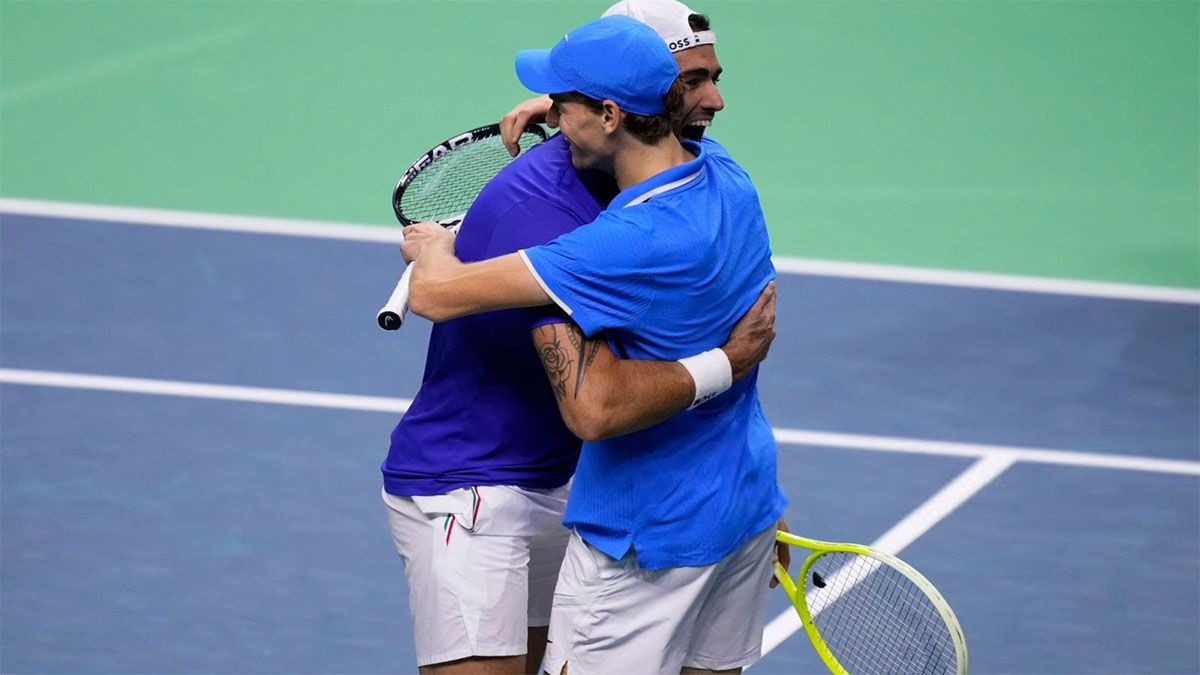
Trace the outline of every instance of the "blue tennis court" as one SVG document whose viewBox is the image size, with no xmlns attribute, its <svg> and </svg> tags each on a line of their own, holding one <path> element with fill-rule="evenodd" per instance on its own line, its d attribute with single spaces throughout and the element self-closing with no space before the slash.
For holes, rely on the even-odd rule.
<svg viewBox="0 0 1200 675">
<path fill-rule="evenodd" d="M 419 384 L 429 324 L 419 320 L 395 335 L 376 329 L 373 315 L 399 272 L 400 255 L 385 239 L 334 227 L 289 234 L 251 232 L 238 219 L 179 228 L 145 211 L 140 217 L 37 215 L 24 203 L 6 199 L 0 229 L 0 402 L 2 433 L 0 664 L 4 672 L 374 673 L 414 671 L 405 584 L 386 529 L 378 471 L 390 430 Z M 1191 292 L 1172 300 L 1144 300 L 865 279 L 848 275 L 787 273 L 780 281 L 780 334 L 762 376 L 762 396 L 781 443 L 779 461 L 793 529 L 812 537 L 865 542 L 895 549 L 935 582 L 954 606 L 967 634 L 974 672 L 1199 672 L 1200 650 L 1200 300 Z M 751 673 L 822 672 L 804 636 L 788 628 L 786 598 L 774 593 L 768 639 L 777 643 Z"/>
<path fill-rule="evenodd" d="M 0 0 L 0 673 L 406 673 L 415 671 L 406 592 L 378 491 L 389 434 L 420 382 L 430 324 L 417 319 L 398 334 L 380 332 L 373 319 L 401 269 L 389 195 L 403 169 L 436 141 L 495 120 L 527 95 L 514 76 L 512 56 L 599 16 L 613 0 L 341 2 Z M 938 586 L 962 619 L 975 673 L 1200 673 L 1200 114 L 1200 3 L 1193 0 L 832 2 L 688 0 L 718 34 L 725 108 L 710 131 L 755 178 L 780 272 L 779 336 L 760 379 L 794 531 L 813 537 L 876 544 L 909 560 Z M 824 673 L 781 592 L 773 593 L 759 674 Z"/>
</svg>

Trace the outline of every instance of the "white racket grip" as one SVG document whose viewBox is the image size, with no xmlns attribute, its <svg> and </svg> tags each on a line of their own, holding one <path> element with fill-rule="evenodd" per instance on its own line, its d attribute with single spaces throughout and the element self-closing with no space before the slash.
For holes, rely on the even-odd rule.
<svg viewBox="0 0 1200 675">
<path fill-rule="evenodd" d="M 409 264 L 406 268 L 397 283 L 389 299 L 379 311 L 377 315 L 377 321 L 381 329 L 392 331 L 399 329 L 405 320 L 409 307 L 410 282 L 413 265 Z"/>
<path fill-rule="evenodd" d="M 390 331 L 398 330 L 403 324 L 409 310 L 410 283 L 413 264 L 410 263 L 401 276 L 388 300 L 377 314 L 377 323 L 382 329 Z M 447 229 L 456 235 L 461 226 L 461 217 L 442 221 L 442 224 L 450 224 Z"/>
</svg>

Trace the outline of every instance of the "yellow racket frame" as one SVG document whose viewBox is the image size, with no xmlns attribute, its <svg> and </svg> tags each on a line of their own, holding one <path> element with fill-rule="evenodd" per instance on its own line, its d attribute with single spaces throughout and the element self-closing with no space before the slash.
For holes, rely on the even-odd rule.
<svg viewBox="0 0 1200 675">
<path fill-rule="evenodd" d="M 929 598 L 948 627 L 955 648 L 958 675 L 965 675 L 968 671 L 968 653 L 965 638 L 960 624 L 952 609 L 937 589 L 922 575 L 909 565 L 895 556 L 858 544 L 826 542 L 802 537 L 788 532 L 778 531 L 775 538 L 778 542 L 812 551 L 801 567 L 798 579 L 807 580 L 813 564 L 824 555 L 830 553 L 845 553 L 861 555 L 871 558 L 898 571 L 911 581 Z M 804 590 L 798 587 L 793 579 L 779 562 L 774 562 L 775 575 L 801 619 L 805 631 L 818 655 L 829 670 L 836 675 L 849 675 L 847 670 L 840 664 L 822 637 L 810 612 Z"/>
</svg>

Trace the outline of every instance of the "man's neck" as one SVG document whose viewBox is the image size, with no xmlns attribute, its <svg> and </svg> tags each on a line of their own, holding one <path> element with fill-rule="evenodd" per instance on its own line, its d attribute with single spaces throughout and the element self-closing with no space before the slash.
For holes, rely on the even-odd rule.
<svg viewBox="0 0 1200 675">
<path fill-rule="evenodd" d="M 624 141 L 624 146 L 613 158 L 614 175 L 620 190 L 624 190 L 672 168 L 694 160 L 696 156 L 682 146 L 677 137 L 672 134 L 653 145 L 646 145 L 629 136 Z"/>
</svg>

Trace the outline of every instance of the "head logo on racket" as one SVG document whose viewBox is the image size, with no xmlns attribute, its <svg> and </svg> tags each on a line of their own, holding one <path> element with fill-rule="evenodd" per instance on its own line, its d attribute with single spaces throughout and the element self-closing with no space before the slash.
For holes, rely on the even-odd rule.
<svg viewBox="0 0 1200 675">
<path fill-rule="evenodd" d="M 400 224 L 409 225 L 418 222 L 434 221 L 451 228 L 458 227 L 467 211 L 489 181 L 513 160 L 502 142 L 499 124 L 492 124 L 457 135 L 435 146 L 424 154 L 406 170 L 394 189 L 392 201 L 395 214 Z M 408 288 L 411 266 L 401 276 L 387 302 L 377 313 L 377 324 L 385 330 L 397 330 L 403 323 L 408 310 Z M 546 133 L 539 125 L 529 125 L 520 138 L 520 148 L 524 151 L 546 140 Z"/>
</svg>

